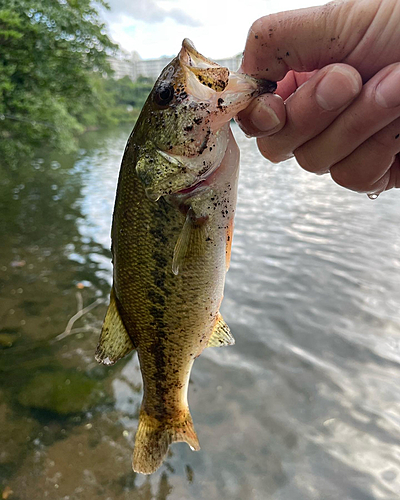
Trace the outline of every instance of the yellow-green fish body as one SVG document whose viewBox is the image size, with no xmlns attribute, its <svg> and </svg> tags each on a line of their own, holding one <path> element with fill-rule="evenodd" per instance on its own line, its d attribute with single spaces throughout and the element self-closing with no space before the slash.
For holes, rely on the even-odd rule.
<svg viewBox="0 0 400 500">
<path fill-rule="evenodd" d="M 103 363 L 112 364 L 135 348 L 138 353 L 143 380 L 144 392 L 133 458 L 133 470 L 146 474 L 154 472 L 161 464 L 170 444 L 176 441 L 186 441 L 195 451 L 200 448 L 188 407 L 187 394 L 190 373 L 194 360 L 208 346 L 227 345 L 235 343 L 219 312 L 226 273 L 229 264 L 239 165 L 239 152 L 229 125 L 230 119 L 248 104 L 252 97 L 266 90 L 273 90 L 245 75 L 236 75 L 201 56 L 186 39 L 179 56 L 165 68 L 148 99 L 128 142 L 121 167 L 114 212 L 112 232 L 112 249 L 114 269 L 114 285 L 96 356 Z"/>
</svg>

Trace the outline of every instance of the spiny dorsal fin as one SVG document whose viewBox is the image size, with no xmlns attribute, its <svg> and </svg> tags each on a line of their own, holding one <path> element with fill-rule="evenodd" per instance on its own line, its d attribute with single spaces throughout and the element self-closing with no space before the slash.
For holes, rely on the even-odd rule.
<svg viewBox="0 0 400 500">
<path fill-rule="evenodd" d="M 114 287 L 112 287 L 110 295 L 110 302 L 104 321 L 98 345 L 95 356 L 95 359 L 99 362 L 107 365 L 111 365 L 129 353 L 135 348 L 133 343 L 126 330 L 119 313 L 114 291 Z"/>
<path fill-rule="evenodd" d="M 232 335 L 228 326 L 225 322 L 220 313 L 217 320 L 217 321 L 212 334 L 208 342 L 207 347 L 221 347 L 227 345 L 234 345 L 235 341 Z"/>
<path fill-rule="evenodd" d="M 180 270 L 184 267 L 185 261 L 192 257 L 201 256 L 205 254 L 206 250 L 207 232 L 206 223 L 208 217 L 196 217 L 192 209 L 190 208 L 187 214 L 185 222 L 176 244 L 173 257 L 172 270 L 175 275 L 178 275 Z"/>
</svg>

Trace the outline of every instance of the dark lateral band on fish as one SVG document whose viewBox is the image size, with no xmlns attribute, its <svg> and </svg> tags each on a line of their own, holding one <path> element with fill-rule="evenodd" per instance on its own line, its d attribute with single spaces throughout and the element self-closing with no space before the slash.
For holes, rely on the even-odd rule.
<svg viewBox="0 0 400 500">
<path fill-rule="evenodd" d="M 162 463 L 171 443 L 184 440 L 194 451 L 200 448 L 187 401 L 188 384 L 193 362 L 205 348 L 234 344 L 234 339 L 219 310 L 222 299 L 226 272 L 229 267 L 239 168 L 239 151 L 230 128 L 230 120 L 260 94 L 275 91 L 276 83 L 257 80 L 248 75 L 232 72 L 201 55 L 186 38 L 179 54 L 162 72 L 145 104 L 128 141 L 123 157 L 118 184 L 112 224 L 113 285 L 96 355 L 97 361 L 111 365 L 133 350 L 137 350 L 143 381 L 143 396 L 133 456 L 133 470 L 145 474 L 153 473 Z"/>
</svg>

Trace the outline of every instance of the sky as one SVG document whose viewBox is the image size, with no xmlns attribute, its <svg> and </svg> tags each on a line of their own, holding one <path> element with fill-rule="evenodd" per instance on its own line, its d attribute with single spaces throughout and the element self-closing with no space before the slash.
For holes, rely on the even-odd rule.
<svg viewBox="0 0 400 500">
<path fill-rule="evenodd" d="M 247 33 L 251 25 L 256 19 L 271 13 L 324 4 L 328 0 L 171 0 L 109 0 L 110 10 L 102 13 L 112 39 L 128 52 L 136 51 L 143 59 L 157 58 L 163 55 L 175 55 L 179 51 L 183 38 L 190 38 L 198 50 L 209 58 L 214 59 L 233 56 L 243 51 Z"/>
</svg>

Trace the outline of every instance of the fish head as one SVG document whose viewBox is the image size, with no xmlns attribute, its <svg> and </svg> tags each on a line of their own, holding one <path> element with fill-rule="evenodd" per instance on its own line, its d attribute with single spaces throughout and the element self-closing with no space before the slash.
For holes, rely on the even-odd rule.
<svg viewBox="0 0 400 500">
<path fill-rule="evenodd" d="M 139 139 L 136 143 L 137 155 L 136 171 L 145 188 L 147 196 L 154 200 L 166 195 L 172 195 L 191 188 L 201 182 L 215 170 L 221 162 L 227 147 L 230 121 L 236 114 L 246 107 L 253 98 L 265 92 L 273 92 L 277 86 L 273 81 L 257 80 L 248 75 L 234 72 L 206 58 L 197 51 L 189 40 L 185 39 L 179 54 L 162 72 L 148 98 L 139 118 L 137 126 Z"/>
</svg>

